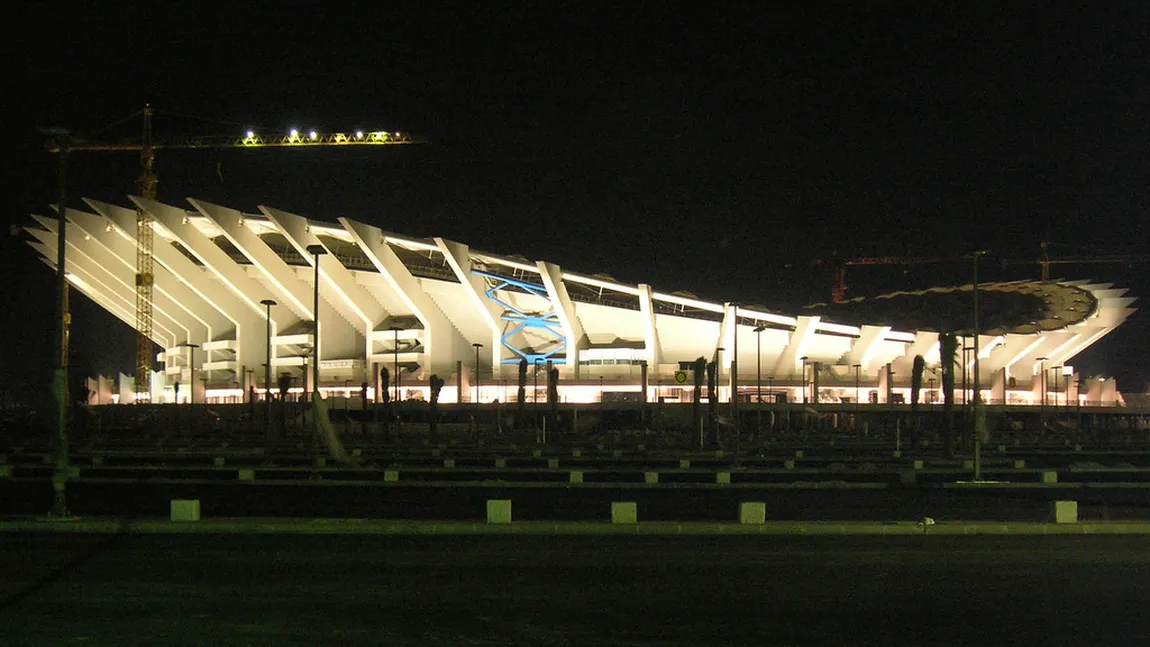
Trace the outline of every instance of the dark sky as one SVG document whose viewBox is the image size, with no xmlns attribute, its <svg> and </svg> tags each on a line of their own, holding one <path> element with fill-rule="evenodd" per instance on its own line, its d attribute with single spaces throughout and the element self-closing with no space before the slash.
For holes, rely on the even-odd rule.
<svg viewBox="0 0 1150 647">
<path fill-rule="evenodd" d="M 36 4 L 16 13 L 20 30 L 4 40 L 8 155 L 3 155 L 6 221 L 21 224 L 56 200 L 54 159 L 43 151 L 38 126 L 60 124 L 91 134 L 150 103 L 157 109 L 156 136 L 240 132 L 248 124 L 278 131 L 292 127 L 344 130 L 360 127 L 408 130 L 430 138 L 432 146 L 358 151 L 165 152 L 158 158 L 159 197 L 176 205 L 189 195 L 250 211 L 262 203 L 323 220 L 346 216 L 410 235 L 441 235 L 493 252 L 521 254 L 664 289 L 785 308 L 826 299 L 829 280 L 817 259 L 909 253 L 953 256 L 984 248 L 1008 258 L 1034 258 L 1043 239 L 1065 245 L 1058 253 L 1145 251 L 1148 237 L 1150 6 L 1143 2 L 1081 3 L 878 3 L 878 9 L 824 5 L 780 10 L 730 2 L 717 9 L 637 2 L 625 9 L 554 1 L 509 11 L 482 2 L 439 10 L 384 4 L 352 14 L 332 3 L 210 12 L 197 3 L 149 3 L 130 8 L 104 3 Z M 4 266 L 4 390 L 20 392 L 14 376 L 39 371 L 50 356 L 52 275 L 17 238 L 4 237 Z M 1141 313 L 1074 362 L 1085 372 L 1117 375 L 1124 390 L 1147 388 L 1148 317 Z M 77 297 L 77 339 L 85 365 L 107 372 L 131 366 L 132 332 Z M 126 204 L 137 173 L 133 154 L 76 154 L 70 173 L 71 194 Z M 965 265 L 853 269 L 851 295 L 970 281 Z M 1150 264 L 1059 266 L 1056 277 L 1104 279 L 1150 296 Z M 1037 267 L 1016 267 L 1008 272 L 987 268 L 988 279 L 1037 277 Z M 102 132 L 103 137 L 135 135 L 135 120 Z"/>
</svg>

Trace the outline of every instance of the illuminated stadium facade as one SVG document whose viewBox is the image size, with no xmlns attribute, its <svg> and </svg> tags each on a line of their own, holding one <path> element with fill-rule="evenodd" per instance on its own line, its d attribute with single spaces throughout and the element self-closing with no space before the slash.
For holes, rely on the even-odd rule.
<svg viewBox="0 0 1150 647">
<path fill-rule="evenodd" d="M 273 376 L 290 375 L 294 390 L 310 389 L 314 345 L 313 278 L 319 274 L 319 384 L 322 394 L 358 394 L 363 383 L 374 400 L 379 392 L 381 368 L 399 372 L 403 398 L 426 398 L 431 374 L 445 379 L 442 402 L 513 400 L 521 360 L 535 372 L 549 363 L 559 370 L 561 402 L 594 402 L 605 396 L 642 400 L 689 401 L 692 397 L 691 363 L 697 358 L 718 359 L 722 402 L 737 388 L 741 398 L 835 403 L 908 401 L 913 358 L 922 354 L 928 369 L 923 385 L 925 402 L 939 401 L 939 332 L 900 329 L 897 323 L 856 326 L 702 299 L 693 295 L 566 270 L 554 264 L 481 252 L 451 240 L 406 237 L 342 217 L 335 223 L 314 221 L 269 207 L 254 215 L 193 199 L 188 209 L 132 197 L 132 208 L 86 200 L 87 210 L 67 210 L 66 272 L 70 285 L 132 327 L 135 322 L 136 206 L 150 213 L 154 223 L 154 340 L 161 350 L 148 393 L 135 394 L 134 380 L 121 374 L 117 384 L 102 378 L 93 384 L 92 403 L 186 400 L 193 380 L 198 402 L 241 398 L 252 387 L 262 392 L 269 324 Z M 982 396 L 990 403 L 1120 402 L 1111 380 L 1080 383 L 1072 368 L 1072 358 L 1120 324 L 1134 311 L 1124 290 L 1086 282 L 1051 281 L 986 284 L 980 289 L 1032 293 L 1046 304 L 1045 317 L 984 332 L 979 338 Z M 49 266 L 56 267 L 56 218 L 36 216 L 30 242 Z M 960 372 L 972 376 L 973 358 L 959 350 Z"/>
</svg>

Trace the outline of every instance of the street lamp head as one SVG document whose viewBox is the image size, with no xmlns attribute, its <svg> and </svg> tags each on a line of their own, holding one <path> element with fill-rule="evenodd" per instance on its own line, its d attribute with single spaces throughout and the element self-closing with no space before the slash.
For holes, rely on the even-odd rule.
<svg viewBox="0 0 1150 647">
<path fill-rule="evenodd" d="M 768 328 L 764 325 L 756 326 L 753 330 L 754 333 L 759 333 Z"/>
<path fill-rule="evenodd" d="M 482 348 L 484 345 L 481 343 L 475 342 L 477 343 L 473 343 L 472 346 L 477 349 Z"/>
<path fill-rule="evenodd" d="M 269 307 L 278 305 L 276 301 L 271 299 L 264 299 L 260 301 L 261 304 L 266 306 Z"/>
<path fill-rule="evenodd" d="M 857 369 L 861 368 L 861 364 L 856 364 L 852 365 L 852 367 Z"/>
<path fill-rule="evenodd" d="M 323 245 L 317 244 L 307 245 L 306 250 L 310 255 L 314 256 L 318 256 L 325 255 L 328 253 L 326 249 Z"/>
</svg>

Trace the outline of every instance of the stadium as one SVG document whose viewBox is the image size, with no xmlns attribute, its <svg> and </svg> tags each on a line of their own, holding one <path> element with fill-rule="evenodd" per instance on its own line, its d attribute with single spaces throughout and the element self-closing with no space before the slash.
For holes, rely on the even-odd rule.
<svg viewBox="0 0 1150 647">
<path fill-rule="evenodd" d="M 557 368 L 559 402 L 636 401 L 691 402 L 696 357 L 717 362 L 720 401 L 895 404 L 909 402 L 914 357 L 925 358 L 922 401 L 941 402 L 939 331 L 894 313 L 888 319 L 836 317 L 838 311 L 787 313 L 756 305 L 712 301 L 686 293 L 564 268 L 546 261 L 487 253 L 448 239 L 408 237 L 346 218 L 324 223 L 265 206 L 256 215 L 190 198 L 190 209 L 131 196 L 130 208 L 86 199 L 87 209 L 66 210 L 66 275 L 69 285 L 133 328 L 137 320 L 135 290 L 137 208 L 148 212 L 154 225 L 154 311 L 151 337 L 159 349 L 149 385 L 139 389 L 130 375 L 91 377 L 89 403 L 236 402 L 265 391 L 265 365 L 270 363 L 273 386 L 283 376 L 291 392 L 380 399 L 383 368 L 392 376 L 388 388 L 402 399 L 427 399 L 432 375 L 445 380 L 440 402 L 505 402 L 515 399 L 521 363 L 529 367 L 528 390 L 546 389 L 544 369 Z M 1113 380 L 1080 378 L 1072 359 L 1130 317 L 1135 299 L 1109 284 L 1058 280 L 980 284 L 978 289 L 987 299 L 977 345 L 981 396 L 985 402 L 1012 405 L 1072 404 L 1122 405 Z M 974 330 L 966 322 L 949 330 L 959 334 L 959 401 L 969 401 L 974 383 Z M 34 216 L 30 242 L 47 265 L 57 267 L 57 218 Z M 888 295 L 888 299 L 946 295 L 969 302 L 974 285 Z M 993 316 L 995 294 L 1038 304 L 1012 316 Z M 311 377 L 318 359 L 318 385 Z"/>
</svg>

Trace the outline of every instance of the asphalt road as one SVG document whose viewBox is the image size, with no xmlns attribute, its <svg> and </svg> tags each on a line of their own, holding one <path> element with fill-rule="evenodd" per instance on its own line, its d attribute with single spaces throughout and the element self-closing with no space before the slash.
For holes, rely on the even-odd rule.
<svg viewBox="0 0 1150 647">
<path fill-rule="evenodd" d="M 1150 555 L 1144 537 L 539 537 L 485 536 L 451 537 L 222 535 L 120 536 L 9 533 L 0 535 L 0 624 L 4 645 L 651 645 L 997 645 L 1132 645 L 1150 642 L 1145 600 L 1150 599 Z"/>
</svg>

